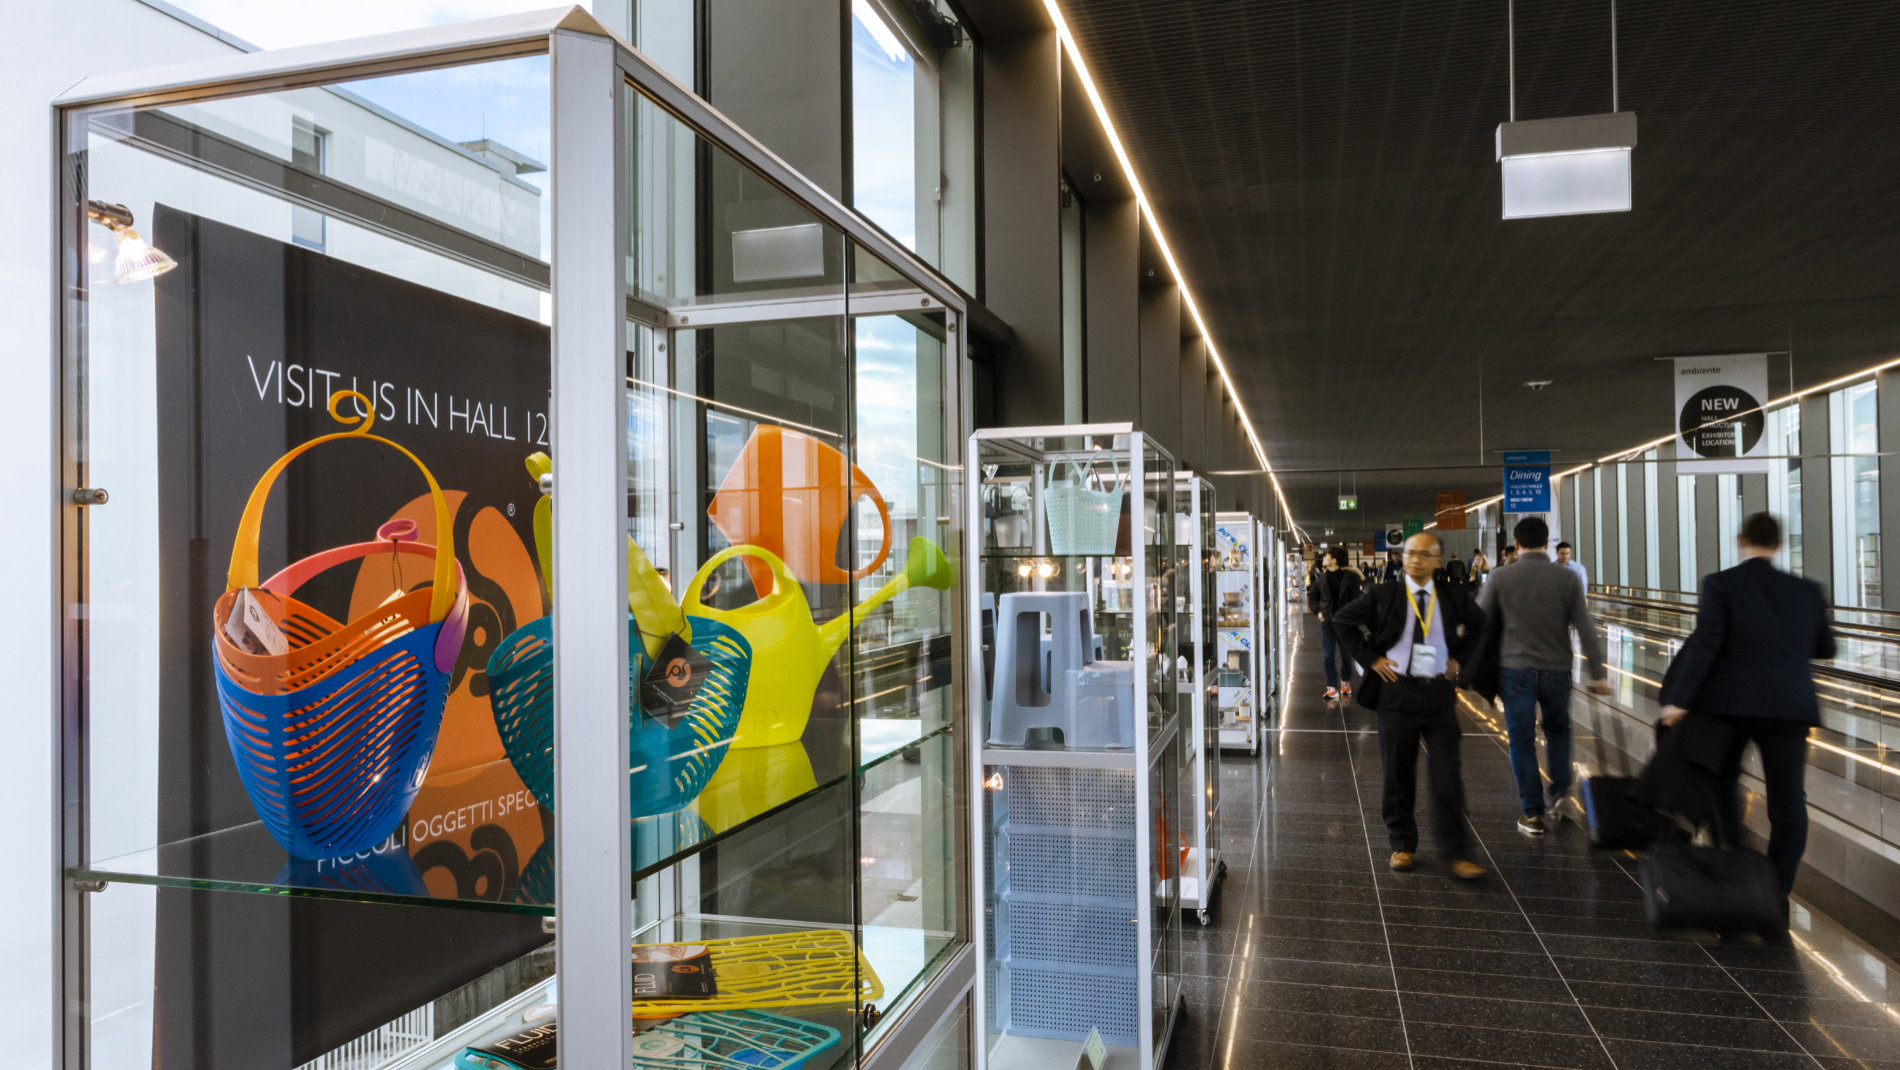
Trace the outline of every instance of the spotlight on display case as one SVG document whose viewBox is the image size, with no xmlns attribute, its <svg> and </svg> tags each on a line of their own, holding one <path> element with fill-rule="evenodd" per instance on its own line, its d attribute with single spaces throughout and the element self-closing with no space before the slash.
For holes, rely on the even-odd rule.
<svg viewBox="0 0 1900 1070">
<path fill-rule="evenodd" d="M 1182 694 L 1180 664 L 1194 563 L 1177 554 L 1176 474 L 1171 456 L 1128 423 L 977 431 L 969 442 L 967 557 L 973 567 L 966 611 L 973 619 L 994 604 L 993 670 L 967 676 L 970 708 L 984 712 L 971 738 L 973 793 L 980 801 L 972 849 L 977 944 L 986 954 L 974 1006 L 983 1009 L 977 1064 L 988 1070 L 1027 1070 L 1075 1066 L 1087 1046 L 1104 1045 L 1108 1066 L 1153 1070 L 1163 1062 L 1181 998 L 1182 899 L 1190 777 L 1184 767 L 1192 695 Z M 969 664 L 979 663 L 983 639 L 967 637 Z"/>
</svg>

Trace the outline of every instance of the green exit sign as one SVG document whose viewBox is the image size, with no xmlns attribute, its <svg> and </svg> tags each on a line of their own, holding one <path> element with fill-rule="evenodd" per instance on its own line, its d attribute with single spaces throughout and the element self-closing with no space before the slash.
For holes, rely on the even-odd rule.
<svg viewBox="0 0 1900 1070">
<path fill-rule="evenodd" d="M 1342 511 L 1354 511 L 1358 509 L 1358 501 L 1356 495 L 1342 495 L 1338 497 L 1339 509 Z"/>
</svg>

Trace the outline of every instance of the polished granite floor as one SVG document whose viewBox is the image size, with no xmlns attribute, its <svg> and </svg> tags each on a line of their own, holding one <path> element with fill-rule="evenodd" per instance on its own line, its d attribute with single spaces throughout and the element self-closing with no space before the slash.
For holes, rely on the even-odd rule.
<svg viewBox="0 0 1900 1070">
<path fill-rule="evenodd" d="M 1169 1070 L 1224 1068 L 1432 1068 L 1517 1066 L 1678 1070 L 1813 1067 L 1900 1070 L 1900 971 L 1849 932 L 1796 899 L 1789 947 L 1656 937 L 1644 920 L 1633 857 L 1593 850 L 1575 825 L 1534 840 L 1515 831 L 1515 795 L 1501 739 L 1466 706 L 1462 756 L 1477 860 L 1492 875 L 1468 886 L 1447 875 L 1425 836 L 1419 869 L 1403 876 L 1388 871 L 1385 832 L 1379 815 L 1380 771 L 1373 715 L 1357 706 L 1322 701 L 1316 644 L 1309 635 L 1296 655 L 1290 708 L 1258 760 L 1233 751 L 1223 757 L 1222 831 L 1229 871 L 1206 929 L 1187 919 L 1184 962 L 1186 1007 L 1166 1057 Z"/>
</svg>

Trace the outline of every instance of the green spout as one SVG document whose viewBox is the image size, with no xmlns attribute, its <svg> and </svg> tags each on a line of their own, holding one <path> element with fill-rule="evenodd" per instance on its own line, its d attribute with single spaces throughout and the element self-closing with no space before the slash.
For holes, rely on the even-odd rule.
<svg viewBox="0 0 1900 1070">
<path fill-rule="evenodd" d="M 911 538 L 908 549 L 908 561 L 903 573 L 889 581 L 874 594 L 847 614 L 830 620 L 820 627 L 821 644 L 828 656 L 836 653 L 857 623 L 888 600 L 914 586 L 947 591 L 953 582 L 953 570 L 947 557 L 937 545 L 926 537 Z"/>
</svg>

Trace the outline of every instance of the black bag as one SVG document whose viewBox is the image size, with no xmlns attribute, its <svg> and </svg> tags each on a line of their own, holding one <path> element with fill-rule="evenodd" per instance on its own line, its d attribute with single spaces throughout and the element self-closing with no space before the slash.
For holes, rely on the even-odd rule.
<svg viewBox="0 0 1900 1070">
<path fill-rule="evenodd" d="M 1660 838 L 1668 823 L 1652 809 L 1632 801 L 1628 796 L 1636 778 L 1611 776 L 1585 776 L 1581 783 L 1581 792 L 1589 838 L 1593 846 L 1606 849 L 1635 849 L 1645 847 Z"/>
<path fill-rule="evenodd" d="M 1641 861 L 1640 874 L 1648 920 L 1658 929 L 1673 927 L 1700 929 L 1723 933 L 1753 931 L 1768 935 L 1786 931 L 1786 905 L 1774 867 L 1762 854 L 1744 849 L 1730 850 L 1677 843 L 1657 843 Z"/>
</svg>

